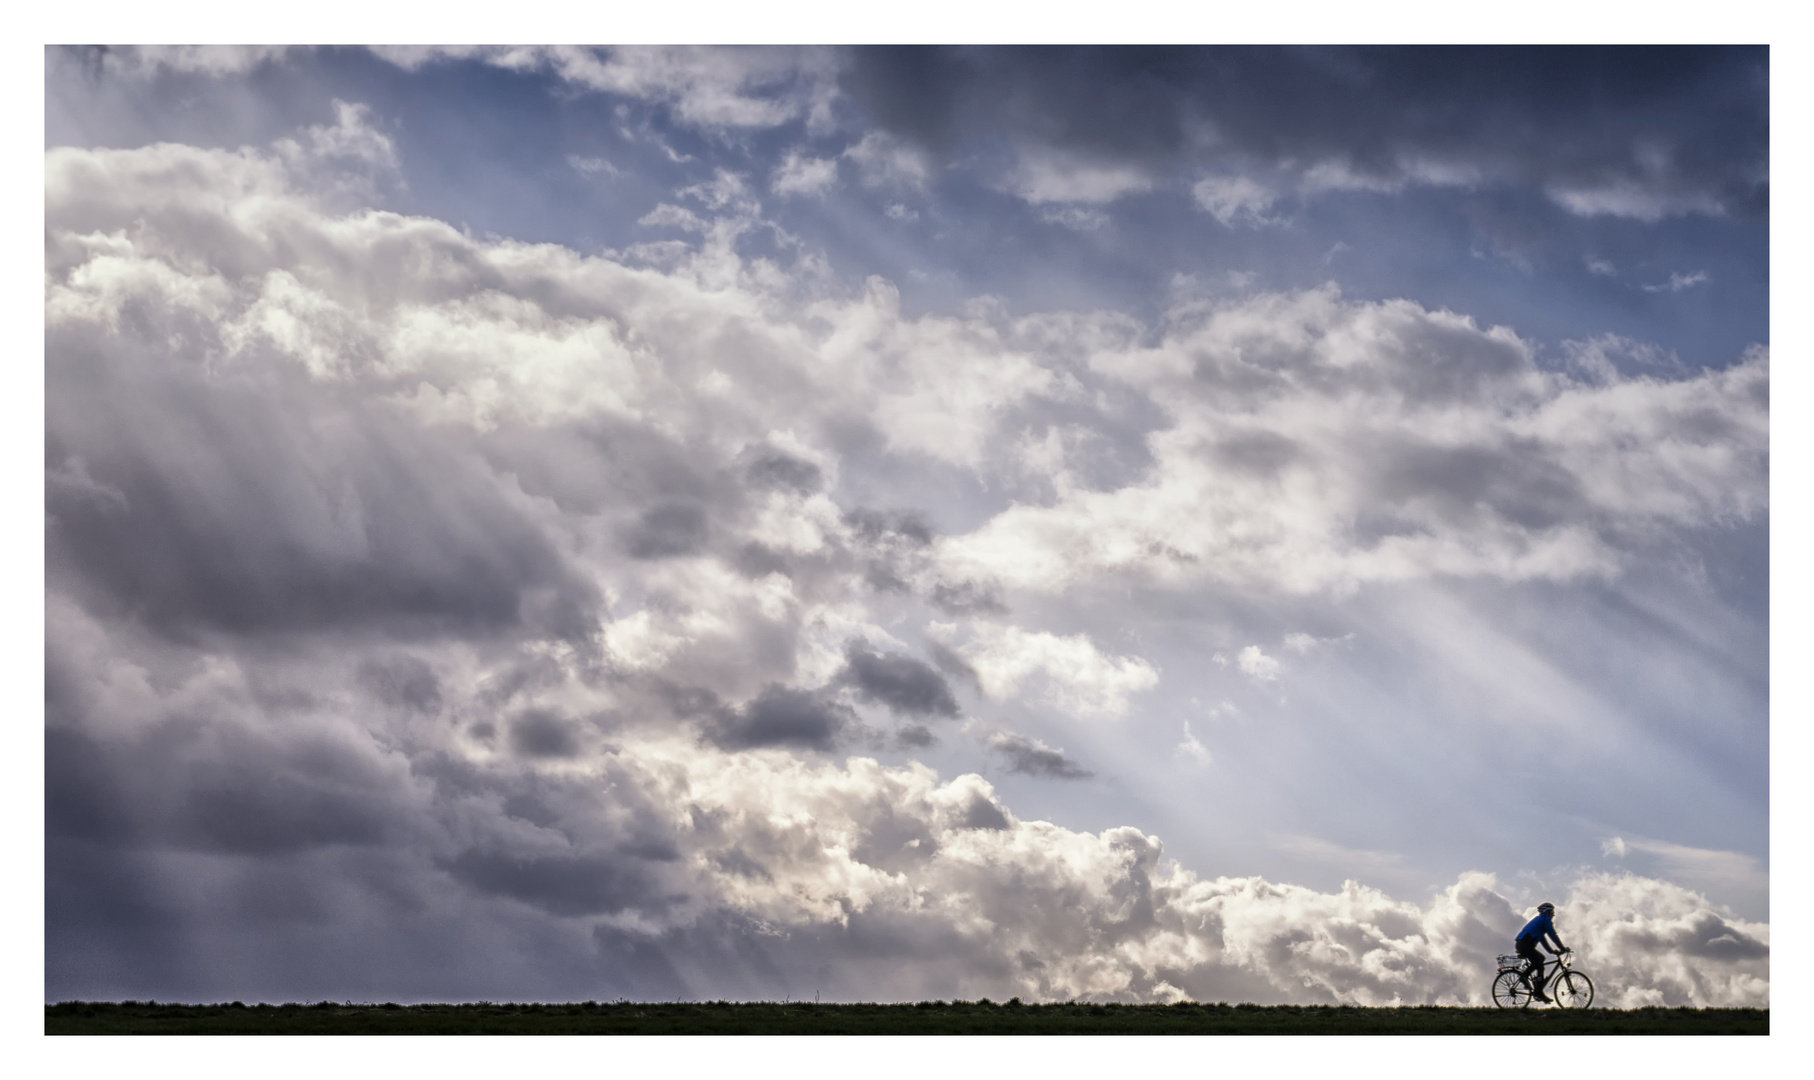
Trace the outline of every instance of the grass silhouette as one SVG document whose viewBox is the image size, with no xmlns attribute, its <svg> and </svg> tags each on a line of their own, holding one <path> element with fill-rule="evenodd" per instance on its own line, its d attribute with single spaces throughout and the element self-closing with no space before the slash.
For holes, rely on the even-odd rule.
<svg viewBox="0 0 1814 1080">
<path fill-rule="evenodd" d="M 1567 1034 L 1652 1035 L 1769 1034 L 1769 1010 L 1660 1008 L 1582 1010 L 1419 1007 L 1394 1008 L 1196 1003 L 1149 1005 L 1074 1002 L 1041 1004 L 981 1001 L 864 1004 L 685 1002 L 398 1004 L 317 1003 L 280 1005 L 65 1002 L 45 1007 L 45 1034 L 892 1034 L 1146 1035 L 1277 1034 Z"/>
</svg>

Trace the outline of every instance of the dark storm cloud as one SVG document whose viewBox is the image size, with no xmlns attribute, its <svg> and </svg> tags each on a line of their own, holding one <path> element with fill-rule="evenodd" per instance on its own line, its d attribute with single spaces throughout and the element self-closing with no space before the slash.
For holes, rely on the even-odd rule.
<svg viewBox="0 0 1814 1080">
<path fill-rule="evenodd" d="M 995 802 L 987 798 L 979 797 L 972 801 L 966 810 L 961 822 L 962 828 L 992 831 L 1003 831 L 1011 828 L 1012 822 L 1002 808 Z"/>
<path fill-rule="evenodd" d="M 881 654 L 858 642 L 852 642 L 846 649 L 846 668 L 838 678 L 854 687 L 861 699 L 886 706 L 898 715 L 955 717 L 960 708 L 948 685 L 933 667 L 910 656 Z"/>
<path fill-rule="evenodd" d="M 1514 447 L 1455 447 L 1402 443 L 1378 449 L 1375 458 L 1381 467 L 1368 504 L 1376 517 L 1407 508 L 1457 522 L 1470 521 L 1486 511 L 1528 528 L 1541 529 L 1594 519 L 1594 509 L 1576 476 L 1558 464 Z"/>
<path fill-rule="evenodd" d="M 760 578 L 772 573 L 780 573 L 786 575 L 789 571 L 789 561 L 781 554 L 761 543 L 753 541 L 740 546 L 732 556 L 732 565 L 743 575 L 750 578 Z"/>
<path fill-rule="evenodd" d="M 358 999 L 378 1001 L 664 999 L 698 996 L 675 979 L 663 960 L 664 941 L 554 915 L 546 906 L 466 885 L 450 873 L 400 851 L 331 848 L 260 860 L 255 869 L 243 860 L 145 851 L 125 852 L 69 842 L 47 850 L 46 947 L 70 962 L 47 971 L 46 999 L 279 1002 Z M 568 892 L 574 907 L 589 907 L 583 885 Z M 613 902 L 613 894 L 594 883 L 590 900 Z"/>
<path fill-rule="evenodd" d="M 909 510 L 887 511 L 860 507 L 848 511 L 844 516 L 844 520 L 861 540 L 871 544 L 924 546 L 931 543 L 935 535 L 931 525 L 921 512 Z"/>
<path fill-rule="evenodd" d="M 532 758 L 570 758 L 578 755 L 580 747 L 572 722 L 563 718 L 548 710 L 534 709 L 526 712 L 511 722 L 510 729 L 511 748 L 520 755 Z"/>
<path fill-rule="evenodd" d="M 532 623 L 565 636 L 582 633 L 597 597 L 489 472 L 453 440 L 406 433 L 388 409 L 340 401 L 301 379 L 204 378 L 188 361 L 131 342 L 91 340 L 79 332 L 52 331 L 50 346 L 59 359 L 47 369 L 47 463 L 55 473 L 78 469 L 107 499 L 52 482 L 47 486 L 48 575 L 96 601 L 173 630 L 202 626 L 248 632 L 372 624 L 412 633 L 445 626 L 498 632 Z"/>
<path fill-rule="evenodd" d="M 929 728 L 922 724 L 902 726 L 896 733 L 896 741 L 902 748 L 910 750 L 929 748 L 938 741 Z"/>
<path fill-rule="evenodd" d="M 119 917 L 145 923 L 148 935 L 181 934 L 181 912 L 202 903 L 226 921 L 299 928 L 335 919 L 420 915 L 421 895 L 447 896 L 447 876 L 478 896 L 511 901 L 560 917 L 621 911 L 660 912 L 677 898 L 662 876 L 678 857 L 669 815 L 650 803 L 648 793 L 607 757 L 583 778 L 537 771 L 538 763 L 577 757 L 582 725 L 549 709 L 527 709 L 504 721 L 509 748 L 530 767 L 492 767 L 409 740 L 399 733 L 413 729 L 437 741 L 446 729 L 412 717 L 390 730 L 379 716 L 364 716 L 365 728 L 305 707 L 283 710 L 248 700 L 233 679 L 177 695 L 160 710 L 140 701 L 123 714 L 64 627 L 47 649 L 46 828 L 62 877 L 51 890 L 81 889 L 83 879 L 157 862 L 165 869 L 133 885 L 142 902 Z M 350 683 L 414 708 L 428 685 L 428 665 L 407 656 L 349 666 Z M 297 860 L 324 853 L 369 852 L 369 865 L 338 864 L 330 879 L 283 884 Z M 216 876 L 205 901 L 172 899 L 173 911 L 158 907 L 161 893 L 194 891 L 171 885 L 172 869 L 185 859 Z M 599 783 L 619 786 L 608 830 L 597 827 Z M 429 842 L 433 819 L 460 816 L 459 836 Z M 310 673 L 323 701 L 334 698 L 332 671 Z M 306 965 L 273 976 L 281 982 L 305 974 Z M 478 702 L 457 700 L 448 707 L 461 713 Z"/>
<path fill-rule="evenodd" d="M 409 802 L 407 786 L 399 788 L 397 771 L 361 748 L 318 735 L 282 739 L 260 734 L 231 722 L 207 723 L 174 717 L 129 740 L 99 739 L 81 727 L 57 725 L 45 731 L 46 830 L 49 834 L 124 847 L 147 846 L 264 856 L 324 846 L 373 846 L 394 839 Z"/>
<path fill-rule="evenodd" d="M 670 503 L 646 510 L 626 537 L 626 549 L 632 557 L 640 559 L 658 559 L 696 554 L 704 548 L 709 532 L 707 517 L 703 509 L 695 504 Z"/>
<path fill-rule="evenodd" d="M 637 861 L 619 853 L 534 855 L 509 852 L 466 851 L 443 865 L 453 878 L 482 892 L 518 900 L 557 915 L 571 916 L 610 913 L 651 906 L 654 883 Z M 665 861 L 678 857 L 669 852 Z"/>
<path fill-rule="evenodd" d="M 955 615 L 992 614 L 1004 614 L 1009 610 L 1002 599 L 1000 587 L 990 582 L 965 580 L 957 582 L 937 582 L 932 588 L 928 598 L 935 606 L 945 613 Z"/>
<path fill-rule="evenodd" d="M 1667 197 L 1711 199 L 1730 212 L 1759 213 L 1767 206 L 1768 51 L 1758 47 L 1315 47 L 885 47 L 849 53 L 840 83 L 878 125 L 944 156 L 955 156 L 993 132 L 1102 161 L 1140 161 L 1158 168 L 1198 157 L 1297 167 L 1338 160 L 1363 177 L 1396 182 L 1415 164 L 1471 166 L 1513 183 L 1598 189 L 1628 184 Z"/>
<path fill-rule="evenodd" d="M 1703 911 L 1693 918 L 1670 925 L 1635 925 L 1615 930 L 1614 935 L 1622 949 L 1653 956 L 1684 955 L 1707 961 L 1761 960 L 1769 956 L 1770 946 L 1711 911 Z"/>
<path fill-rule="evenodd" d="M 792 689 L 771 683 L 740 712 L 721 711 L 713 736 L 721 746 L 737 749 L 776 746 L 788 746 L 822 750 L 831 750 L 840 735 L 856 719 L 851 710 L 820 693 Z"/>
<path fill-rule="evenodd" d="M 743 467 L 750 486 L 761 489 L 786 489 L 808 494 L 818 491 L 824 484 L 823 472 L 816 464 L 776 451 L 763 451 L 746 456 Z"/>
<path fill-rule="evenodd" d="M 1303 451 L 1294 440 L 1271 431 L 1257 430 L 1219 439 L 1213 447 L 1217 460 L 1222 464 L 1241 471 L 1268 477 L 1275 476 L 1302 457 Z"/>
<path fill-rule="evenodd" d="M 934 641 L 929 644 L 929 650 L 937 667 L 946 674 L 962 681 L 977 693 L 981 693 L 981 679 L 974 666 L 967 661 L 957 652 L 944 644 Z"/>
<path fill-rule="evenodd" d="M 1059 779 L 1080 779 L 1092 777 L 1093 773 L 1065 756 L 1062 749 L 1051 747 L 1036 739 L 1017 733 L 1003 732 L 991 737 L 988 743 L 989 748 L 1006 759 L 1008 772 Z"/>
<path fill-rule="evenodd" d="M 418 657 L 401 655 L 387 660 L 371 659 L 360 666 L 359 674 L 362 682 L 380 700 L 389 705 L 401 706 L 427 713 L 438 712 L 443 700 L 438 680 L 433 669 Z"/>
<path fill-rule="evenodd" d="M 857 547 L 865 557 L 864 577 L 868 584 L 879 592 L 906 593 L 911 591 L 910 582 L 934 539 L 935 531 L 922 513 L 910 510 L 887 511 L 858 507 L 844 513 L 844 523 L 850 528 Z"/>
<path fill-rule="evenodd" d="M 651 507 L 659 503 L 707 507 L 735 501 L 736 486 L 715 475 L 697 448 L 689 446 L 650 425 L 627 422 L 608 416 L 563 424 L 502 424 L 479 438 L 478 445 L 495 467 L 518 477 L 526 492 L 552 499 L 566 512 L 598 513 L 622 506 Z M 660 535 L 643 538 L 660 546 Z M 631 526 L 632 539 L 641 534 Z"/>
</svg>

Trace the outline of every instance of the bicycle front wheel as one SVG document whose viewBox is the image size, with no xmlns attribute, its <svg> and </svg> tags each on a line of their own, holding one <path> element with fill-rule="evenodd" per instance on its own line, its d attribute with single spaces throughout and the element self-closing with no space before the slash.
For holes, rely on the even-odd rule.
<svg viewBox="0 0 1814 1080">
<path fill-rule="evenodd" d="M 1576 971 L 1566 971 L 1555 982 L 1551 994 L 1555 1002 L 1562 1009 L 1584 1009 L 1591 1006 L 1594 996 L 1594 988 L 1590 979 L 1585 975 Z"/>
<path fill-rule="evenodd" d="M 1532 1000 L 1532 988 L 1527 978 L 1519 971 L 1504 971 L 1497 976 L 1492 987 L 1492 994 L 1495 1004 L 1501 1008 L 1526 1008 Z"/>
</svg>

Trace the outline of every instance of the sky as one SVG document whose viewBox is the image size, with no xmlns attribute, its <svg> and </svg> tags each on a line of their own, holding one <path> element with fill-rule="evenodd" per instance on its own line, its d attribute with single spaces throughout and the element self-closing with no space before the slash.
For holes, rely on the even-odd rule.
<svg viewBox="0 0 1814 1080">
<path fill-rule="evenodd" d="M 271 1000 L 972 999 L 1482 1004 L 1496 956 L 1543 899 L 1609 1005 L 1769 1004 L 1769 55 L 1766 49 L 177 48 L 51 48 L 45 53 L 45 999 Z"/>
</svg>

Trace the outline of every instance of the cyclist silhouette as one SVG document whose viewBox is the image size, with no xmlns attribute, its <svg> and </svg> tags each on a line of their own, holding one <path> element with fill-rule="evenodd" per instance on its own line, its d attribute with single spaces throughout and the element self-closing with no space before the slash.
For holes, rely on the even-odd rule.
<svg viewBox="0 0 1814 1080">
<path fill-rule="evenodd" d="M 1545 974 L 1545 956 L 1541 950 L 1545 937 L 1554 942 L 1554 952 L 1558 955 L 1571 951 L 1558 937 L 1551 918 L 1555 908 L 1552 903 L 1544 902 L 1538 906 L 1538 914 L 1518 934 L 1515 940 L 1516 954 L 1530 962 L 1531 968 L 1530 976 L 1535 998 L 1546 1003 L 1551 1000 L 1544 994 Z"/>
</svg>

